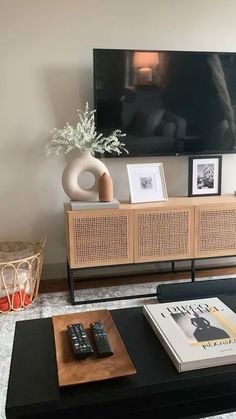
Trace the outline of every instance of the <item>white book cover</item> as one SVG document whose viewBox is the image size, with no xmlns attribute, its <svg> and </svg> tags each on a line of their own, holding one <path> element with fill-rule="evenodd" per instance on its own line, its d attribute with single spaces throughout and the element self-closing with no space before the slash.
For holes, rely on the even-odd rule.
<svg viewBox="0 0 236 419">
<path fill-rule="evenodd" d="M 143 305 L 143 313 L 175 365 L 179 372 L 222 365 L 231 364 L 236 362 L 236 314 L 218 298 L 207 298 L 203 299 L 189 300 L 179 302 L 163 303 L 148 305 Z"/>
</svg>

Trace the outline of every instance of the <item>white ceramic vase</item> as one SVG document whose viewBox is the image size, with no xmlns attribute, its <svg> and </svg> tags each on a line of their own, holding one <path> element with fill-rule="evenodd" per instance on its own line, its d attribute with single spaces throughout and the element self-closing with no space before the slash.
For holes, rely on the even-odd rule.
<svg viewBox="0 0 236 419">
<path fill-rule="evenodd" d="M 66 167 L 63 172 L 62 178 L 62 182 L 63 188 L 65 192 L 72 201 L 98 201 L 98 182 L 100 177 L 103 173 L 107 173 L 109 176 L 109 171 L 103 162 L 91 155 L 90 151 L 79 151 L 78 156 L 71 161 Z M 90 172 L 94 176 L 95 180 L 94 184 L 88 189 L 84 189 L 79 185 L 78 180 L 80 174 L 85 171 Z"/>
</svg>

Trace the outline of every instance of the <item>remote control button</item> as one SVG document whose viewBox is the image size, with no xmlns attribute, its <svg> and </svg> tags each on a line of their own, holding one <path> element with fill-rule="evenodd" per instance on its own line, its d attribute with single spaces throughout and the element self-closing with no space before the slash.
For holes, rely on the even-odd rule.
<svg viewBox="0 0 236 419">
<path fill-rule="evenodd" d="M 113 351 L 112 350 L 106 333 L 102 322 L 94 322 L 90 324 L 90 328 L 96 350 L 97 356 L 100 357 L 107 357 L 113 355 Z"/>
<path fill-rule="evenodd" d="M 82 359 L 87 357 L 91 355 L 93 351 L 89 338 L 82 324 L 80 322 L 79 324 L 69 325 L 68 324 L 67 329 L 71 344 L 73 352 L 77 357 L 78 359 Z"/>
</svg>

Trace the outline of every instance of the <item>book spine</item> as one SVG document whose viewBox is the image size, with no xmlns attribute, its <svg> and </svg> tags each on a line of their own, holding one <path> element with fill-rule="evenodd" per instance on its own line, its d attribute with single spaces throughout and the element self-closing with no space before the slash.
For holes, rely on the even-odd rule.
<svg viewBox="0 0 236 419">
<path fill-rule="evenodd" d="M 159 339 L 162 345 L 165 349 L 178 371 L 181 372 L 182 368 L 181 363 L 178 356 L 174 350 L 173 349 L 169 342 L 166 338 L 164 334 L 159 328 L 155 320 L 152 315 L 147 309 L 148 308 L 144 307 L 143 313 L 148 322 L 156 335 Z"/>
<path fill-rule="evenodd" d="M 104 204 L 98 205 L 94 204 L 94 205 L 85 204 L 85 205 L 80 204 L 76 205 L 77 204 L 71 204 L 71 210 L 76 210 L 74 211 L 81 210 L 85 210 L 108 209 L 118 209 L 119 207 L 119 203 L 117 204 L 112 203 L 109 205 Z"/>
</svg>

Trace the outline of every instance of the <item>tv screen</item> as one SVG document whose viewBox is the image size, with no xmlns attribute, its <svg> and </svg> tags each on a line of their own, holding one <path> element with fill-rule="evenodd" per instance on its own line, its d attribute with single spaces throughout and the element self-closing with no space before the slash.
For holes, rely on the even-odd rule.
<svg viewBox="0 0 236 419">
<path fill-rule="evenodd" d="M 236 53 L 195 52 L 177 51 L 154 51 L 110 49 L 94 49 L 93 53 L 94 63 L 94 106 L 96 110 L 96 123 L 97 131 L 106 135 L 116 128 L 127 134 L 122 139 L 129 152 L 129 156 L 148 156 L 188 154 L 236 153 L 235 119 L 236 111 Z M 128 156 L 123 152 L 121 156 Z"/>
</svg>

